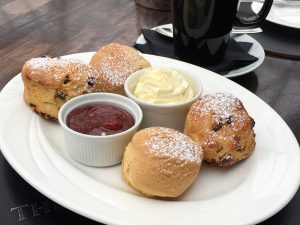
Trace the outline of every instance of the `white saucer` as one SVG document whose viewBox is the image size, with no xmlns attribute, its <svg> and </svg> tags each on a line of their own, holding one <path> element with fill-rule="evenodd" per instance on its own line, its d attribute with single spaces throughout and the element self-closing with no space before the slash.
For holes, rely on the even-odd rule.
<svg viewBox="0 0 300 225">
<path fill-rule="evenodd" d="M 287 4 L 273 4 L 271 9 L 266 19 L 267 20 L 274 23 L 284 26 L 293 28 L 300 29 L 300 3 L 299 5 Z M 253 2 L 251 6 L 252 10 L 256 13 L 261 9 L 263 3 Z"/>
<path fill-rule="evenodd" d="M 222 76 L 229 78 L 244 75 L 254 70 L 261 65 L 264 60 L 265 56 L 265 53 L 263 47 L 253 38 L 248 35 L 244 34 L 245 35 L 235 35 L 231 36 L 237 41 L 244 42 L 250 42 L 254 44 L 252 46 L 248 53 L 258 58 L 259 59 L 255 62 L 247 66 L 236 69 L 228 72 L 228 73 Z M 146 42 L 143 35 L 140 35 L 136 41 L 137 44 L 145 44 Z M 160 27 L 170 28 L 173 24 L 167 24 L 159 26 Z M 155 29 L 155 26 L 154 28 L 151 29 Z"/>
</svg>

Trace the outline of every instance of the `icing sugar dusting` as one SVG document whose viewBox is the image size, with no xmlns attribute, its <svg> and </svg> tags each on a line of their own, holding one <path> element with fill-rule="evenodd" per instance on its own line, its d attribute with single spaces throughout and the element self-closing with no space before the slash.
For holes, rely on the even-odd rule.
<svg viewBox="0 0 300 225">
<path fill-rule="evenodd" d="M 236 131 L 242 129 L 243 127 L 248 125 L 251 120 L 241 101 L 233 95 L 228 93 L 216 93 L 212 94 L 208 94 L 198 99 L 193 105 L 191 109 L 191 114 L 194 122 L 198 120 L 200 116 L 210 120 L 211 117 L 215 121 L 215 126 L 211 132 L 216 131 L 220 129 L 232 129 Z"/>
<path fill-rule="evenodd" d="M 145 143 L 151 153 L 157 156 L 165 156 L 170 157 L 176 159 L 176 158 L 185 161 L 194 162 L 200 164 L 201 162 L 203 151 L 201 147 L 191 139 L 185 135 L 179 132 L 172 129 L 160 127 L 161 128 L 147 128 L 149 129 L 153 129 L 153 131 L 148 139 Z"/>
<path fill-rule="evenodd" d="M 231 115 L 235 108 L 243 108 L 242 104 L 236 97 L 231 94 L 227 93 L 216 93 L 214 94 L 208 94 L 202 97 L 198 100 L 194 106 L 194 110 L 191 112 L 194 114 L 198 112 L 205 115 L 212 113 L 217 116 L 223 118 L 221 119 L 226 118 Z"/>
<path fill-rule="evenodd" d="M 140 62 L 138 53 L 137 53 L 133 51 L 129 51 L 125 53 L 127 54 L 115 54 L 111 53 L 111 54 L 102 58 L 101 68 L 102 72 L 106 79 L 111 85 L 116 86 L 120 86 L 124 85 L 124 83 L 127 77 L 132 73 L 140 69 Z"/>
<path fill-rule="evenodd" d="M 79 60 L 75 59 L 69 59 L 55 58 L 45 57 L 42 57 L 38 58 L 33 58 L 31 59 L 26 63 L 30 64 L 33 69 L 41 69 L 47 72 L 48 70 L 49 72 L 51 68 L 59 66 L 59 67 L 69 65 L 67 64 L 74 63 L 83 63 Z"/>
<path fill-rule="evenodd" d="M 47 76 L 51 76 L 51 79 L 53 79 L 58 82 L 61 82 L 62 79 L 65 79 L 65 73 L 69 73 L 68 72 L 72 73 L 72 79 L 75 81 L 79 81 L 83 78 L 96 75 L 98 74 L 96 70 L 90 66 L 77 59 L 69 59 L 55 58 L 45 57 L 41 57 L 39 58 L 33 58 L 26 62 L 31 68 L 32 73 L 38 72 L 40 70 L 44 71 L 43 75 Z M 38 77 L 35 78 L 38 79 Z"/>
</svg>

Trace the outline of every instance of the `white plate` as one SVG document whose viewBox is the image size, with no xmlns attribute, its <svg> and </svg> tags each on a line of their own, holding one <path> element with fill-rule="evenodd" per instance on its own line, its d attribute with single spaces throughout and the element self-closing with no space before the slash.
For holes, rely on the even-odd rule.
<svg viewBox="0 0 300 225">
<path fill-rule="evenodd" d="M 258 67 L 263 63 L 265 57 L 265 53 L 263 47 L 253 38 L 248 35 L 235 35 L 231 36 L 237 41 L 244 42 L 249 42 L 254 44 L 252 46 L 248 53 L 258 58 L 259 59 L 255 62 L 247 66 L 243 67 L 233 70 L 229 71 L 228 73 L 223 75 L 225 77 L 230 78 L 239 76 L 244 75 L 254 70 Z M 145 44 L 146 42 L 143 35 L 140 35 L 136 41 L 136 43 L 141 44 Z M 161 25 L 158 27 L 172 28 L 172 24 L 163 24 L 165 25 Z M 156 27 L 152 28 L 153 29 Z"/>
<path fill-rule="evenodd" d="M 266 19 L 267 20 L 274 23 L 288 27 L 299 29 L 300 29 L 300 5 L 286 4 L 273 4 L 269 13 Z M 251 6 L 253 11 L 256 13 L 261 9 L 263 3 L 253 2 Z"/>
<path fill-rule="evenodd" d="M 0 94 L 0 145 L 3 154 L 13 168 L 31 185 L 46 196 L 65 207 L 79 214 L 103 223 L 123 225 L 141 225 L 152 224 L 161 225 L 170 224 L 174 225 L 207 224 L 211 225 L 228 224 L 233 225 L 254 224 L 266 219 L 276 213 L 287 204 L 297 191 L 300 180 L 300 153 L 298 144 L 292 132 L 278 114 L 259 98 L 247 90 L 235 83 L 214 73 L 193 65 L 167 58 L 149 55 L 143 55 L 153 66 L 177 68 L 184 72 L 198 74 L 203 84 L 203 93 L 222 92 L 229 92 L 240 98 L 256 122 L 255 128 L 257 145 L 254 154 L 249 158 L 229 169 L 218 169 L 204 164 L 197 179 L 190 189 L 180 199 L 170 200 L 160 200 L 147 198 L 134 191 L 122 181 L 120 165 L 107 168 L 95 168 L 82 165 L 72 160 L 67 154 L 61 128 L 57 123 L 47 121 L 35 114 L 25 105 L 22 97 L 23 86 L 20 74 L 15 77 L 5 86 Z M 88 63 L 93 53 L 82 53 L 72 55 L 67 57 L 81 59 Z"/>
</svg>

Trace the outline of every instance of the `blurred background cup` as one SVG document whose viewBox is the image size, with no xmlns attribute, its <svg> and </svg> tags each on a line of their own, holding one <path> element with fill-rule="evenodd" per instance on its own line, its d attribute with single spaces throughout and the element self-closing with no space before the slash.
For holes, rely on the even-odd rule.
<svg viewBox="0 0 300 225">
<path fill-rule="evenodd" d="M 274 0 L 265 0 L 265 1 L 260 11 L 255 16 L 248 18 L 243 18 L 238 15 L 238 10 L 239 0 L 172 0 L 172 12 L 173 26 L 174 46 L 175 56 L 177 59 L 202 66 L 212 66 L 221 62 L 225 54 L 230 38 L 230 33 L 233 27 L 234 26 L 251 28 L 256 27 L 265 19 L 268 14 Z"/>
</svg>

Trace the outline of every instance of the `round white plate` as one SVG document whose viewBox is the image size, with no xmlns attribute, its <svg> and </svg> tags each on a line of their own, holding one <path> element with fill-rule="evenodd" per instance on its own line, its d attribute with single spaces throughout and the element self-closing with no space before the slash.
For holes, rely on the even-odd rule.
<svg viewBox="0 0 300 225">
<path fill-rule="evenodd" d="M 254 70 L 258 67 L 263 63 L 265 57 L 265 53 L 263 47 L 253 38 L 248 35 L 244 34 L 245 35 L 232 35 L 232 36 L 236 41 L 253 43 L 252 47 L 251 48 L 248 53 L 258 58 L 259 59 L 255 62 L 247 66 L 243 67 L 233 70 L 229 71 L 227 74 L 221 75 L 228 78 L 236 77 L 239 76 L 244 75 Z M 145 44 L 146 42 L 143 35 L 140 35 L 136 41 L 136 43 L 141 44 Z M 165 25 L 161 25 L 158 27 L 172 28 L 172 24 L 163 24 Z M 154 28 L 151 29 L 155 29 L 155 26 Z"/>
<path fill-rule="evenodd" d="M 267 20 L 274 23 L 284 26 L 293 28 L 300 29 L 300 4 L 295 5 L 291 4 L 275 4 L 277 3 L 273 4 L 269 13 L 266 19 Z M 262 5 L 262 3 L 257 2 L 253 2 L 251 6 L 253 11 L 256 13 L 261 9 Z"/>
<path fill-rule="evenodd" d="M 122 180 L 120 165 L 107 168 L 97 168 L 81 165 L 70 158 L 67 154 L 61 128 L 58 123 L 48 121 L 33 113 L 25 104 L 22 97 L 23 91 L 23 85 L 20 74 L 15 77 L 5 86 L 0 94 L 0 145 L 3 154 L 13 168 L 31 185 L 46 196 L 65 207 L 79 214 L 102 223 L 124 225 L 146 225 L 150 224 L 163 225 L 167 224 L 178 225 L 206 224 L 213 225 L 226 224 L 233 225 L 254 224 L 264 220 L 276 213 L 288 203 L 297 191 L 300 180 L 300 155 L 299 146 L 291 130 L 275 111 L 255 95 L 232 81 L 202 68 L 182 62 L 166 58 L 150 55 L 143 55 L 154 66 L 178 69 L 188 73 L 198 74 L 203 84 L 203 93 L 230 92 L 241 99 L 249 113 L 256 121 L 255 129 L 257 145 L 253 155 L 247 159 L 228 169 L 214 168 L 205 164 L 201 168 L 198 178 L 188 191 L 178 199 L 170 200 L 151 199 L 143 196 L 133 190 Z M 76 58 L 88 62 L 94 53 L 82 53 L 66 56 L 70 58 Z"/>
</svg>

